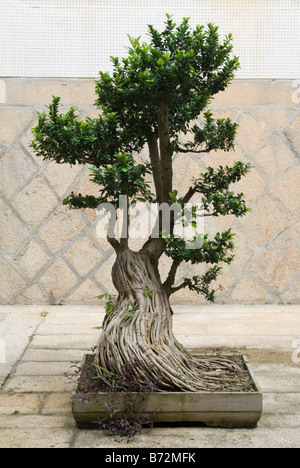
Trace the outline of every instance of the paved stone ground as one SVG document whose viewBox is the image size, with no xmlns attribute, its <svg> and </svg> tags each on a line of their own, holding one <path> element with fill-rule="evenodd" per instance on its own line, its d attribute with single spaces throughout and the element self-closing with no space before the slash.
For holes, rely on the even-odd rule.
<svg viewBox="0 0 300 468">
<path fill-rule="evenodd" d="M 116 442 L 100 431 L 78 430 L 75 425 L 71 413 L 71 385 L 64 376 L 64 372 L 69 370 L 71 360 L 81 360 L 83 353 L 96 344 L 99 331 L 92 328 L 102 324 L 103 312 L 102 307 L 86 306 L 0 306 L 0 369 L 0 448 L 115 448 L 119 447 L 134 448 L 182 448 L 223 447 L 246 448 L 251 447 L 300 448 L 300 367 L 296 359 L 300 354 L 300 306 L 247 306 L 217 305 L 203 307 L 175 306 L 174 326 L 176 335 L 185 347 L 196 350 L 222 348 L 229 351 L 239 349 L 246 353 L 264 394 L 264 413 L 257 429 L 249 430 L 231 430 L 196 427 L 157 428 L 151 431 L 146 429 L 129 444 Z M 1 364 L 4 359 L 4 344 L 6 349 L 6 364 Z"/>
</svg>

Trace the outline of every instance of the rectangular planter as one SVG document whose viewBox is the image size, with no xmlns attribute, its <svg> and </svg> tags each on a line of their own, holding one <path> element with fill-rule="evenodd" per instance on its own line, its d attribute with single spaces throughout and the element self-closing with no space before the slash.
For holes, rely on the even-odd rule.
<svg viewBox="0 0 300 468">
<path fill-rule="evenodd" d="M 142 394 L 136 393 L 131 394 L 135 402 L 135 413 L 146 413 L 153 417 L 154 423 L 201 423 L 209 427 L 242 428 L 255 428 L 262 414 L 263 397 L 246 357 L 242 356 L 244 364 L 254 384 L 255 391 L 247 393 L 235 392 L 217 392 L 213 393 L 203 392 L 158 392 L 146 397 Z M 79 401 L 76 387 L 73 394 L 73 416 L 79 428 L 96 428 L 98 419 L 109 418 L 105 404 L 108 399 L 108 393 L 88 394 L 88 402 Z M 118 417 L 124 417 L 126 410 L 126 404 L 124 395 L 116 393 L 114 397 L 118 408 Z M 87 359 L 85 355 L 83 363 Z"/>
</svg>

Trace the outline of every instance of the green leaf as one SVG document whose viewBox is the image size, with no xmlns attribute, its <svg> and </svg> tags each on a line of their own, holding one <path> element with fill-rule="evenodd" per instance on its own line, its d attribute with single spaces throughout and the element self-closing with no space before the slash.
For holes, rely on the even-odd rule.
<svg viewBox="0 0 300 468">
<path fill-rule="evenodd" d="M 103 372 L 107 374 L 111 377 L 114 376 L 114 373 L 113 373 L 109 371 L 105 368 L 101 367 L 101 366 L 94 363 L 92 363 L 92 365 Z"/>
<path fill-rule="evenodd" d="M 150 290 L 146 289 L 144 289 L 143 292 L 143 294 L 147 297 L 153 298 L 154 297 L 152 292 Z"/>
<path fill-rule="evenodd" d="M 107 294 L 104 294 L 94 297 L 98 299 L 100 300 L 105 299 L 107 299 L 108 294 L 107 296 Z"/>
<path fill-rule="evenodd" d="M 131 37 L 128 33 L 127 37 L 128 36 L 130 42 L 134 48 L 137 48 L 139 45 L 139 43 L 141 36 L 137 37 L 139 38 L 135 38 Z"/>
<path fill-rule="evenodd" d="M 106 293 L 96 297 L 98 298 L 96 299 L 103 300 L 101 299 L 106 299 L 107 303 L 106 301 L 105 309 L 106 315 L 109 315 L 113 310 L 116 304 L 117 300 L 117 296 L 111 295 Z"/>
<path fill-rule="evenodd" d="M 174 192 L 169 193 L 171 201 L 176 202 L 177 200 L 178 195 L 178 191 L 176 190 L 172 191 Z"/>
<path fill-rule="evenodd" d="M 135 313 L 136 312 L 130 311 L 126 313 L 125 312 L 125 316 L 130 317 L 134 317 Z"/>
</svg>

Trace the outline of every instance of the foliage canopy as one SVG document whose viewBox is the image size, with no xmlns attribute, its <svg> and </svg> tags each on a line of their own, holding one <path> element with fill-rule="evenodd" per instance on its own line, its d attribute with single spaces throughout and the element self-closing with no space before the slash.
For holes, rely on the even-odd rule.
<svg viewBox="0 0 300 468">
<path fill-rule="evenodd" d="M 195 194 L 202 194 L 204 216 L 224 216 L 230 214 L 240 217 L 248 211 L 242 194 L 235 194 L 230 187 L 249 172 L 251 165 L 236 161 L 233 167 L 208 168 L 207 172 L 195 177 L 188 192 L 179 198 L 173 184 L 173 156 L 177 153 L 188 153 L 199 155 L 217 150 L 232 151 L 238 125 L 229 119 L 215 119 L 207 107 L 217 93 L 226 89 L 239 66 L 238 58 L 232 55 L 232 35 L 220 41 L 218 27 L 212 24 L 191 29 L 188 18 L 184 18 L 180 25 L 176 25 L 168 14 L 163 32 L 149 26 L 150 43 L 146 43 L 129 36 L 130 44 L 127 57 L 122 59 L 112 57 L 113 75 L 101 72 L 96 84 L 96 104 L 102 111 L 97 118 L 80 119 L 74 107 L 66 113 L 60 113 L 60 98 L 54 97 L 46 113 L 39 114 L 39 121 L 34 131 L 32 146 L 38 155 L 59 163 L 91 165 L 91 180 L 99 186 L 99 197 L 72 193 L 64 202 L 74 208 L 96 208 L 100 203 L 109 202 L 118 208 L 119 196 L 127 194 L 131 201 L 137 199 L 152 203 L 179 203 L 182 207 L 191 200 Z M 215 292 L 208 286 L 216 280 L 221 270 L 220 264 L 232 262 L 233 236 L 230 230 L 223 233 L 218 233 L 211 241 L 205 234 L 201 247 L 195 251 L 187 249 L 183 239 L 176 237 L 173 232 L 166 238 L 161 234 L 159 239 L 150 239 L 144 246 L 158 261 L 164 252 L 174 260 L 171 271 L 164 285 L 168 295 L 185 287 L 203 294 L 210 300 L 214 300 Z M 176 272 L 181 262 L 203 263 L 211 265 L 205 274 L 185 279 L 183 283 L 175 287 Z M 133 153 L 142 151 L 146 144 L 149 151 L 149 162 L 137 164 Z M 128 240 L 119 240 L 110 236 L 109 240 L 116 250 L 128 247 Z M 155 194 L 146 179 L 152 173 Z"/>
</svg>

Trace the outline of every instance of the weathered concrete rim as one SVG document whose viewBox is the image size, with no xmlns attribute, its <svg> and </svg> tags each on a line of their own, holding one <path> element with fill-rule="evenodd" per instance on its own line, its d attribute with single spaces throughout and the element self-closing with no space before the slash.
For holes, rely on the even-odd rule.
<svg viewBox="0 0 300 468">
<path fill-rule="evenodd" d="M 148 414 L 153 417 L 156 423 L 198 423 L 203 424 L 207 427 L 226 428 L 255 428 L 261 417 L 263 409 L 263 396 L 246 356 L 241 356 L 243 363 L 255 387 L 255 392 L 183 392 L 159 392 L 151 394 L 145 400 L 143 394 L 132 392 L 128 394 L 135 400 L 135 414 Z M 112 398 L 116 400 L 117 418 L 126 417 L 126 395 L 118 393 L 111 395 L 107 393 L 87 394 L 88 400 L 83 403 L 80 396 L 78 399 L 78 385 L 73 389 L 72 402 L 72 412 L 78 428 L 82 429 L 95 428 L 99 419 L 108 419 L 109 415 L 107 411 L 106 402 Z M 81 364 L 82 368 L 90 355 L 85 354 Z M 194 355 L 200 357 L 202 355 Z"/>
</svg>

